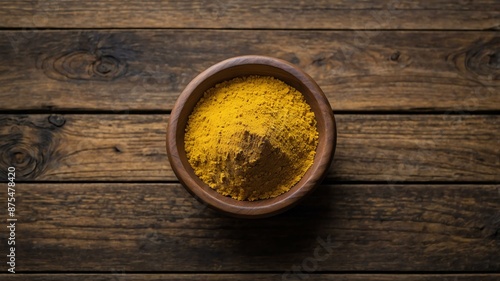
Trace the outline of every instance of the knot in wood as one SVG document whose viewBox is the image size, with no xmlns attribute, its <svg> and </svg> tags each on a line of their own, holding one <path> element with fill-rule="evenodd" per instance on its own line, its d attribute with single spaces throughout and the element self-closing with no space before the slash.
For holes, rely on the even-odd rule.
<svg viewBox="0 0 500 281">
<path fill-rule="evenodd" d="M 467 50 L 452 56 L 453 61 L 458 69 L 463 70 L 466 75 L 471 75 L 476 78 L 488 80 L 500 80 L 500 38 L 495 38 L 487 42 L 479 43 L 472 46 Z"/>
<path fill-rule="evenodd" d="M 495 53 L 489 55 L 489 65 L 494 68 L 499 69 L 500 69 L 500 50 Z"/>
<path fill-rule="evenodd" d="M 48 122 L 57 127 L 61 127 L 65 124 L 66 120 L 63 115 L 52 115 L 48 117 Z"/>
<path fill-rule="evenodd" d="M 56 143 L 54 139 L 52 129 L 48 127 L 45 119 L 36 120 L 36 123 L 26 117 L 21 116 L 19 117 L 10 117 L 0 118 L 0 122 L 3 126 L 0 129 L 0 169 L 5 170 L 12 166 L 16 168 L 16 178 L 24 180 L 30 179 L 34 179 L 43 174 L 48 166 L 49 162 L 54 160 L 52 157 L 56 149 Z M 6 174 L 1 174 L 0 179 L 5 179 Z"/>
<path fill-rule="evenodd" d="M 100 76 L 100 77 L 112 79 L 120 74 L 121 71 L 123 70 L 119 60 L 114 57 L 110 56 L 105 56 L 98 58 L 93 64 L 93 69 L 92 67 L 93 75 Z"/>
<path fill-rule="evenodd" d="M 42 58 L 38 65 L 48 77 L 58 80 L 81 80 L 108 81 L 116 79 L 123 76 L 126 71 L 126 62 L 117 58 L 111 54 L 109 54 L 110 50 L 106 49 L 107 50 L 86 51 L 78 50 L 67 53 L 59 54 L 49 57 Z"/>
<path fill-rule="evenodd" d="M 391 61 L 396 61 L 398 60 L 400 56 L 400 52 L 398 51 L 397 51 L 393 53 L 390 58 Z"/>
<path fill-rule="evenodd" d="M 11 147 L 8 151 L 7 159 L 9 159 L 13 166 L 17 167 L 18 169 L 22 169 L 27 170 L 25 169 L 33 170 L 34 167 L 30 167 L 36 165 L 36 155 L 35 157 L 36 152 L 34 148 L 29 146 L 27 143 L 19 143 Z"/>
</svg>

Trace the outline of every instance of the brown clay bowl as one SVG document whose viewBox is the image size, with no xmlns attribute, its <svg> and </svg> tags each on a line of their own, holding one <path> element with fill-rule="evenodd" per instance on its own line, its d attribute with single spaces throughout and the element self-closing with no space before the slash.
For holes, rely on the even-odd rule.
<svg viewBox="0 0 500 281">
<path fill-rule="evenodd" d="M 172 169 L 184 187 L 195 197 L 203 203 L 216 210 L 235 217 L 253 218 L 268 217 L 284 211 L 295 205 L 315 188 L 325 176 L 333 158 L 336 144 L 336 131 L 335 122 L 331 106 L 320 88 L 311 77 L 297 67 L 285 61 L 275 58 L 260 56 L 241 56 L 228 59 L 211 66 L 192 80 L 178 98 L 170 115 L 167 132 L 167 152 Z M 219 83 L 240 76 L 247 76 L 254 75 L 272 76 L 285 82 L 302 93 L 315 114 L 319 136 L 317 151 L 313 164 L 298 183 L 287 192 L 274 198 L 254 201 L 240 201 L 221 195 L 207 185 L 197 176 L 188 162 L 184 148 L 184 140 L 185 128 L 189 117 L 199 99 L 203 96 L 204 92 Z"/>
</svg>

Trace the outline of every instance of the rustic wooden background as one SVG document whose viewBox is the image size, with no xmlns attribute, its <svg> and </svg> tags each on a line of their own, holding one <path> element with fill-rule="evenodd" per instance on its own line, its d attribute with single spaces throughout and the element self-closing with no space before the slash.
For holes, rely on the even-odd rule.
<svg viewBox="0 0 500 281">
<path fill-rule="evenodd" d="M 0 232 L 1 280 L 369 280 L 377 281 L 500 280 L 500 4 L 499 0 L 285 1 L 72 1 L 1 1 L 0 8 L 0 178 L 1 218 L 7 218 L 7 167 L 16 166 L 17 275 L 7 273 L 6 259 L 8 231 Z M 170 111 L 179 93 L 194 76 L 212 64 L 229 57 L 247 54 L 271 55 L 297 64 L 312 76 L 324 90 L 336 114 L 339 138 L 334 163 L 324 184 L 299 206 L 277 217 L 259 220 L 245 220 L 223 217 L 197 202 L 179 185 L 166 159 L 165 132 Z M 328 240 L 331 249 L 323 259 L 315 258 L 315 250 Z"/>
</svg>

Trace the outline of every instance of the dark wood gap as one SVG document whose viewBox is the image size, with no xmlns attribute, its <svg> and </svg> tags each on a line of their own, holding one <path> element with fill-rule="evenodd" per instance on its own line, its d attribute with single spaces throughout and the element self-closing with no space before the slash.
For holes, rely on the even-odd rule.
<svg viewBox="0 0 500 281">
<path fill-rule="evenodd" d="M 55 114 L 63 114 L 86 115 L 104 114 L 115 115 L 127 114 L 134 115 L 140 115 L 163 114 L 170 114 L 172 110 L 80 110 L 76 109 L 74 110 L 70 110 L 64 109 L 66 110 L 38 109 L 28 109 L 26 110 L 0 110 L 0 114 L 9 114 L 32 115 Z"/>
<path fill-rule="evenodd" d="M 365 111 L 361 110 L 334 110 L 334 115 L 353 115 L 357 114 L 368 115 L 500 115 L 500 110 L 479 110 L 469 111 L 457 109 L 458 110 L 434 110 L 430 109 L 428 110 L 424 109 L 422 110 L 419 109 L 415 110 L 369 110 Z M 78 110 L 80 109 L 70 110 L 30 109 L 26 110 L 0 110 L 0 114 L 38 115 L 49 114 L 62 114 L 85 115 L 105 114 L 114 115 L 126 114 L 133 115 L 169 114 L 171 114 L 171 110 Z"/>
<path fill-rule="evenodd" d="M 389 185 L 499 185 L 500 181 L 460 181 L 456 182 L 452 181 L 345 181 L 325 180 L 318 186 L 335 185 L 382 185 L 386 184 Z M 26 184 L 30 185 L 35 184 L 182 184 L 178 181 L 172 180 L 159 181 L 157 180 L 125 181 L 45 181 L 16 181 L 16 184 Z M 5 183 L 7 181 L 1 181 Z"/>
<path fill-rule="evenodd" d="M 464 115 L 462 114 L 471 115 L 500 115 L 500 110 L 482 110 L 472 111 L 460 110 L 458 107 L 457 110 L 431 110 L 433 109 L 425 110 L 427 109 L 419 110 L 421 109 L 413 110 L 400 110 L 402 111 L 394 110 L 372 110 L 368 111 L 356 110 L 334 110 L 334 114 L 341 114 L 352 115 L 356 114 L 371 115 Z"/>
<path fill-rule="evenodd" d="M 488 32 L 500 30 L 500 26 L 493 27 L 480 29 L 415 29 L 387 28 L 377 29 L 375 28 L 371 29 L 351 28 L 353 29 L 345 28 L 263 28 L 241 27 L 235 28 L 225 27 L 221 28 L 215 27 L 186 27 L 182 28 L 178 27 L 115 27 L 111 28 L 107 27 L 102 28 L 96 27 L 89 28 L 55 27 L 0 27 L 0 31 L 95 31 L 123 31 L 121 30 L 132 31 L 148 30 L 152 31 L 171 30 L 216 31 L 281 31 L 345 31 L 349 32 L 356 31 L 360 31 L 395 32 L 473 32 Z"/>
<path fill-rule="evenodd" d="M 348 275 L 352 274 L 367 275 L 385 275 L 389 274 L 394 275 L 451 275 L 483 274 L 486 275 L 500 273 L 496 271 L 314 271 L 307 274 L 316 275 L 325 274 Z M 228 274 L 281 274 L 285 271 L 118 271 L 117 274 L 201 274 L 215 274 L 219 275 Z M 36 274 L 107 274 L 111 275 L 115 273 L 108 271 L 16 271 L 16 274 L 25 274 L 27 275 Z M 12 273 L 1 272 L 0 275 L 7 275 Z"/>
</svg>

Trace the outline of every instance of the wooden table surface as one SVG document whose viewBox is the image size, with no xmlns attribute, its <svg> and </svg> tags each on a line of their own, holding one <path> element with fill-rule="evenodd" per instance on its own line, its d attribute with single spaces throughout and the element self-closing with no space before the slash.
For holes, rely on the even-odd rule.
<svg viewBox="0 0 500 281">
<path fill-rule="evenodd" d="M 2 220 L 0 239 L 1 280 L 309 280 L 381 281 L 500 280 L 500 4 L 499 0 L 458 1 L 452 0 L 280 1 L 74 1 L 11 1 L 0 3 L 0 213 Z M 247 220 L 224 217 L 200 204 L 180 186 L 168 163 L 165 146 L 166 125 L 172 107 L 180 92 L 195 75 L 215 63 L 232 56 L 258 54 L 282 58 L 301 67 L 317 81 L 328 97 L 337 119 L 338 143 L 335 160 L 324 183 L 300 205 L 283 214 L 267 219 Z M 15 275 L 8 272 L 9 237 L 7 167 L 16 167 L 15 190 Z"/>
</svg>

